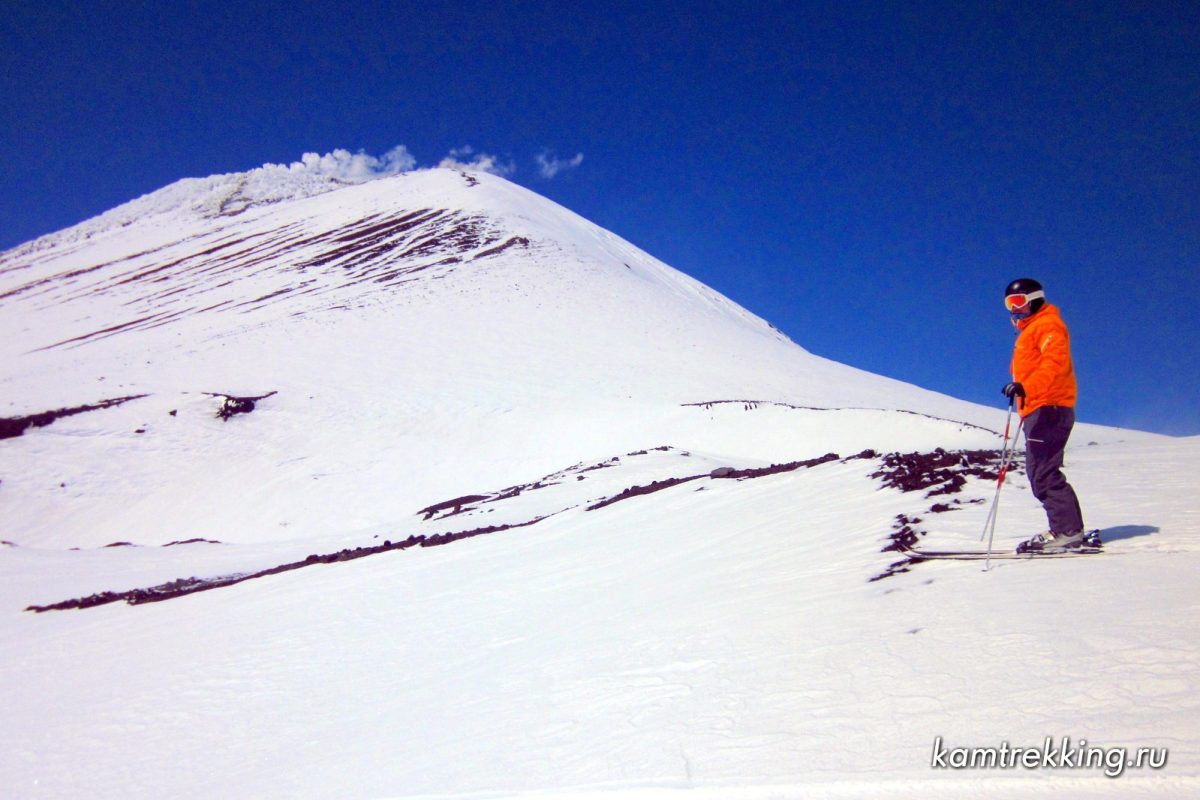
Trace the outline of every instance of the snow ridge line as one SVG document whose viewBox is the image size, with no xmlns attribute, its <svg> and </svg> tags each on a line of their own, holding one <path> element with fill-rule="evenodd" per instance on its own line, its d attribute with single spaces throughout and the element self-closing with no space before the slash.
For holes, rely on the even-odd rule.
<svg viewBox="0 0 1200 800">
<path fill-rule="evenodd" d="M 627 488 L 616 495 L 599 501 L 587 507 L 587 511 L 594 511 L 620 501 L 637 496 L 645 495 L 708 476 L 707 474 L 697 474 L 689 476 L 665 479 L 657 481 L 653 481 L 647 485 L 637 485 Z"/>
<path fill-rule="evenodd" d="M 589 512 L 632 497 L 650 494 L 670 487 L 702 478 L 740 480 L 764 477 L 816 466 L 834 461 L 847 461 L 863 458 L 875 458 L 874 451 L 866 450 L 859 454 L 843 459 L 836 453 L 828 453 L 823 456 L 812 459 L 782 463 L 759 468 L 737 469 L 726 467 L 715 469 L 709 473 L 654 481 L 649 484 L 632 486 L 613 496 L 597 502 L 587 508 Z"/>
<path fill-rule="evenodd" d="M 465 531 L 431 535 L 413 535 L 400 542 L 385 541 L 379 545 L 343 549 L 334 553 L 309 555 L 302 561 L 290 562 L 255 572 L 211 578 L 183 578 L 155 586 L 119 592 L 108 591 L 43 606 L 31 605 L 24 610 L 41 613 L 46 611 L 90 608 L 123 600 L 131 605 L 162 601 L 213 589 L 231 586 L 251 580 L 291 571 L 318 564 L 326 564 L 349 561 L 394 550 L 404 550 L 415 546 L 426 547 L 440 546 L 464 539 L 496 532 L 534 525 L 551 515 L 545 515 L 525 522 L 483 527 Z"/>
<path fill-rule="evenodd" d="M 382 544 L 343 549 L 334 553 L 309 555 L 304 559 L 253 572 L 211 578 L 187 577 L 154 586 L 123 591 L 107 591 L 46 605 L 30 605 L 23 610 L 40 613 L 55 610 L 85 609 L 121 601 L 134 605 L 162 601 L 213 589 L 236 585 L 251 580 L 292 571 L 314 565 L 349 561 L 386 552 L 411 548 L 440 546 L 465 539 L 529 526 L 578 507 L 571 506 L 523 522 L 495 525 L 448 533 L 427 535 L 411 535 L 402 541 L 385 540 Z M 817 466 L 834 461 L 849 461 L 862 458 L 875 458 L 875 452 L 868 450 L 845 459 L 834 453 L 811 459 L 748 469 L 719 468 L 709 473 L 655 481 L 647 485 L 635 485 L 589 506 L 586 511 L 596 510 L 630 498 L 649 494 L 700 478 L 739 480 L 758 478 Z M 438 511 L 453 509 L 447 516 L 463 511 L 462 506 L 489 495 L 476 495 L 458 498 L 422 510 L 427 519 Z M 538 482 L 520 488 L 540 488 L 542 484 Z"/>
<path fill-rule="evenodd" d="M 529 526 L 576 508 L 571 506 L 524 521 L 431 535 L 415 534 L 401 541 L 385 540 L 382 544 L 343 549 L 333 553 L 308 555 L 305 559 L 257 571 L 211 578 L 187 577 L 154 586 L 123 591 L 107 591 L 46 605 L 29 605 L 25 610 L 40 613 L 53 610 L 83 609 L 123 601 L 131 605 L 157 602 L 321 564 L 349 561 L 394 550 L 439 546 L 464 539 Z M 882 456 L 882 468 L 869 476 L 883 479 L 884 486 L 908 492 L 928 489 L 926 498 L 960 492 L 965 482 L 963 474 L 981 477 L 996 477 L 990 466 L 1000 458 L 999 451 L 946 451 L 940 448 L 930 453 L 890 453 Z M 661 479 L 646 485 L 634 485 L 588 506 L 587 511 L 597 510 L 630 498 L 647 495 L 702 478 L 717 480 L 746 480 L 815 467 L 830 462 L 881 458 L 875 451 L 869 449 L 843 459 L 834 452 L 816 458 L 745 469 L 722 467 L 709 473 Z M 913 528 L 923 520 L 900 514 L 882 552 L 896 551 L 905 557 L 870 579 L 871 583 L 909 570 L 912 565 L 929 559 L 911 552 L 923 532 Z M 487 502 L 512 497 L 527 489 L 543 488 L 548 480 L 569 470 L 530 484 L 519 485 L 496 495 L 468 495 L 420 510 L 427 520 L 440 511 L 449 516 L 462 512 L 479 501 Z M 937 502 L 930 510 L 931 514 L 950 511 L 962 503 L 956 499 L 953 506 Z M 589 470 L 606 467 L 617 458 L 585 468 Z M 672 450 L 664 445 L 654 450 Z"/>
<path fill-rule="evenodd" d="M 742 405 L 744 410 L 749 411 L 754 410 L 763 405 L 780 407 L 792 410 L 817 411 L 877 411 L 907 414 L 937 421 L 953 423 L 963 427 L 995 434 L 999 436 L 1001 432 L 975 424 L 906 409 L 892 409 L 873 407 L 832 407 L 802 406 L 779 401 L 733 399 L 686 403 L 680 404 L 684 407 L 695 407 L 709 410 L 718 405 Z"/>
<path fill-rule="evenodd" d="M 617 456 L 586 466 L 582 462 L 543 477 L 533 482 L 510 486 L 498 491 L 481 494 L 466 495 L 439 502 L 418 511 L 424 520 L 439 519 L 474 511 L 480 506 L 513 498 L 525 493 L 557 485 L 566 477 L 613 467 L 621 463 L 622 459 L 648 455 L 651 452 L 669 452 L 674 450 L 685 456 L 689 455 L 667 444 L 652 448 L 647 448 Z"/>
</svg>

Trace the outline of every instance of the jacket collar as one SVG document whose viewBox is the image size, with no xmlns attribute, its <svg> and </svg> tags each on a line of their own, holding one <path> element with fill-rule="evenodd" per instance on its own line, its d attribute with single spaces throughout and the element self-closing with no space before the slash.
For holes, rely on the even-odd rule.
<svg viewBox="0 0 1200 800">
<path fill-rule="evenodd" d="M 1036 319 L 1047 316 L 1059 316 L 1059 311 L 1057 307 L 1049 303 L 1045 303 L 1038 311 L 1026 318 L 1015 323 L 1018 330 L 1023 331 Z"/>
</svg>

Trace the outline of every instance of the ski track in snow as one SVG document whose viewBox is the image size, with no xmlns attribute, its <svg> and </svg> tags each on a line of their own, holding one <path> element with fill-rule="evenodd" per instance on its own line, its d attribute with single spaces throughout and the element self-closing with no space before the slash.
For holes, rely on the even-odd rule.
<svg viewBox="0 0 1200 800">
<path fill-rule="evenodd" d="M 20 433 L 0 442 L 0 779 L 6 797 L 524 797 L 528 798 L 1181 797 L 1198 795 L 1200 511 L 1193 500 L 1200 441 L 1079 425 L 1066 461 L 1090 526 L 1106 532 L 1105 556 L 1063 560 L 900 564 L 888 545 L 906 529 L 927 549 L 977 548 L 995 477 L 963 452 L 997 450 L 1002 414 L 813 357 L 725 298 L 560 207 L 491 175 L 432 170 L 351 186 L 258 172 L 181 182 L 68 230 L 0 254 L 0 412 Z M 931 748 L 939 735 L 951 746 L 1033 746 L 1066 736 L 1102 746 L 1170 747 L 1168 766 L 1109 779 L 1094 770 L 931 770 Z M 34 614 L 25 607 L 177 581 L 251 575 L 292 563 L 299 567 L 160 602 Z M 1019 470 L 1002 491 L 997 545 L 1009 548 L 1045 523 Z M 906 484 L 888 453 L 908 453 L 923 464 Z M 221 418 L 230 398 L 255 398 L 254 408 Z M 413 536 L 445 547 L 398 546 Z"/>
</svg>

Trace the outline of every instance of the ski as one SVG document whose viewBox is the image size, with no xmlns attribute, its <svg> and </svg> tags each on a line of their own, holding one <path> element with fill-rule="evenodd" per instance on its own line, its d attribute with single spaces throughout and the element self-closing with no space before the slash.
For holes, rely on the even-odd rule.
<svg viewBox="0 0 1200 800">
<path fill-rule="evenodd" d="M 984 560 L 989 558 L 993 560 L 1026 560 L 1077 557 L 1106 554 L 1101 548 L 1091 547 L 1080 547 L 1071 549 L 1045 552 L 1032 552 L 996 551 L 989 552 L 985 550 L 974 549 L 952 550 L 925 550 L 918 548 L 903 548 L 897 551 L 913 560 Z"/>
<path fill-rule="evenodd" d="M 959 560 L 1002 559 L 1012 560 L 1017 559 L 1068 557 L 1103 554 L 1100 530 L 1089 530 L 1081 541 L 1066 548 L 1046 550 L 1032 550 L 1024 549 L 1025 543 L 1019 544 L 1015 551 L 990 551 L 976 548 L 957 550 L 927 550 L 909 545 L 900 547 L 900 552 L 915 560 L 934 560 L 938 559 Z"/>
</svg>

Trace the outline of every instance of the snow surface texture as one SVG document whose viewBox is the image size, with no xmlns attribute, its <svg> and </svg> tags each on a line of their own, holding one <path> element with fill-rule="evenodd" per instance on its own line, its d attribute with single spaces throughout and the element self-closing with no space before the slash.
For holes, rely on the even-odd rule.
<svg viewBox="0 0 1200 800">
<path fill-rule="evenodd" d="M 555 204 L 490 174 L 433 169 L 356 184 L 282 168 L 181 182 L 75 227 L 0 254 L 0 382 L 10 438 L 0 439 L 0 716 L 0 782 L 7 796 L 555 797 L 1186 796 L 1200 792 L 1197 614 L 1200 531 L 1194 494 L 1199 441 L 1080 425 L 1067 460 L 1090 523 L 1110 541 L 1097 557 L 1044 561 L 902 563 L 885 548 L 904 514 L 931 548 L 976 546 L 995 481 L 974 475 L 952 496 L 900 491 L 876 477 L 884 453 L 998 448 L 1005 415 L 813 356 L 731 301 Z M 1110 779 L 1093 770 L 931 770 L 934 737 L 952 746 L 1041 746 L 1047 735 L 1111 746 L 1171 748 L 1168 766 Z M 25 607 L 189 581 L 226 583 L 160 602 L 34 613 Z M 1045 524 L 1019 473 L 1004 491 L 997 545 L 1007 549 Z"/>
</svg>

